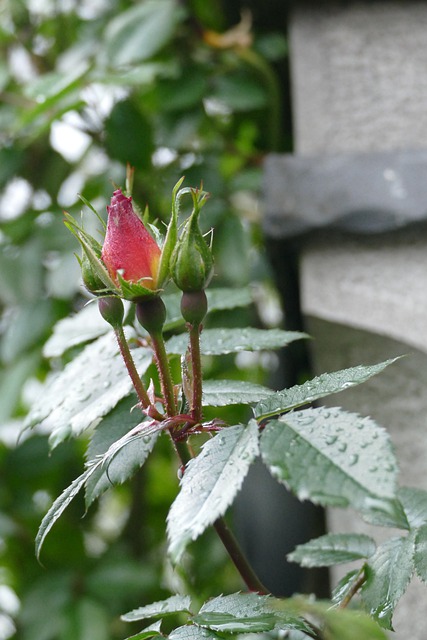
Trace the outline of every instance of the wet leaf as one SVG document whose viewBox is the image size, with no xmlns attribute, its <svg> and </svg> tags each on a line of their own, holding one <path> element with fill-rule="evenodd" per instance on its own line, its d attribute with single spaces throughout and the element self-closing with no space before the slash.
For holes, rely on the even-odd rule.
<svg viewBox="0 0 427 640">
<path fill-rule="evenodd" d="M 168 636 L 169 640 L 215 640 L 222 637 L 212 631 L 204 628 L 199 627 L 195 625 L 186 625 L 177 628 L 171 632 Z"/>
<path fill-rule="evenodd" d="M 392 618 L 395 606 L 406 590 L 414 569 L 414 534 L 410 533 L 407 537 L 396 537 L 388 540 L 377 548 L 376 552 L 370 559 L 367 566 L 367 580 L 362 589 L 362 598 L 368 611 L 384 629 L 392 629 Z"/>
<path fill-rule="evenodd" d="M 206 442 L 198 456 L 189 462 L 181 482 L 181 490 L 171 508 L 168 517 L 168 525 L 169 551 L 174 562 L 178 562 L 188 543 L 202 534 L 204 530 L 222 516 L 233 501 L 240 488 L 252 462 L 258 453 L 258 424 L 252 420 L 247 426 L 239 425 L 225 428 L 212 439 Z"/>
<path fill-rule="evenodd" d="M 425 524 L 415 531 L 415 543 L 414 562 L 417 575 L 418 575 L 423 582 L 427 583 L 427 524 Z"/>
<path fill-rule="evenodd" d="M 274 395 L 260 401 L 255 408 L 255 418 L 262 419 L 288 411 L 310 403 L 321 398 L 346 390 L 364 382 L 373 376 L 381 372 L 388 366 L 399 359 L 397 357 L 378 364 L 370 366 L 358 366 L 330 373 L 326 373 L 312 379 L 304 383 L 276 393 Z"/>
<path fill-rule="evenodd" d="M 425 490 L 417 488 L 401 487 L 398 492 L 398 499 L 400 500 L 408 522 L 408 528 L 415 528 L 427 524 L 427 493 Z"/>
<path fill-rule="evenodd" d="M 237 380 L 205 380 L 203 386 L 203 406 L 224 406 L 238 404 L 255 404 L 260 398 L 264 398 L 275 393 L 273 390 L 258 384 Z"/>
<path fill-rule="evenodd" d="M 82 308 L 78 313 L 60 320 L 54 327 L 52 334 L 43 347 L 43 353 L 46 358 L 59 357 L 66 351 L 71 348 L 78 345 L 95 339 L 106 333 L 111 332 L 111 327 L 102 317 L 99 312 L 97 304 L 92 303 Z"/>
<path fill-rule="evenodd" d="M 322 407 L 290 413 L 268 423 L 261 437 L 261 453 L 265 463 L 274 477 L 295 492 L 300 499 L 307 499 L 323 505 L 348 506 L 361 510 L 387 511 L 391 509 L 390 501 L 394 496 L 396 482 L 397 466 L 389 437 L 386 431 L 369 418 L 363 418 L 356 414 L 348 413 L 340 409 Z"/>
<path fill-rule="evenodd" d="M 58 374 L 48 379 L 42 393 L 29 412 L 24 427 L 30 427 L 37 424 L 51 434 L 50 440 L 53 447 L 68 437 L 77 435 L 95 424 L 104 416 L 124 397 L 131 393 L 132 384 L 118 349 L 114 334 L 110 332 L 88 346 Z M 140 376 L 146 371 L 152 360 L 152 353 L 149 349 L 139 348 L 132 351 L 136 366 Z M 130 331 L 126 333 L 130 337 L 134 334 Z"/>
<path fill-rule="evenodd" d="M 370 557 L 375 552 L 376 546 L 375 541 L 367 535 L 361 534 L 328 534 L 297 546 L 294 552 L 288 554 L 288 560 L 295 562 L 305 567 L 313 567 L 332 566 L 337 564 Z"/>
<path fill-rule="evenodd" d="M 278 329 L 264 330 L 252 328 L 208 329 L 203 332 L 201 336 L 201 353 L 205 355 L 219 355 L 238 352 L 247 350 L 252 351 L 277 349 L 285 346 L 294 341 L 308 337 L 305 333 L 286 331 Z M 183 355 L 187 349 L 188 343 L 188 336 L 185 334 L 172 337 L 167 343 L 167 349 L 169 353 Z"/>
<path fill-rule="evenodd" d="M 247 594 L 241 594 L 239 593 L 226 596 L 220 596 L 209 601 L 201 607 L 198 615 L 192 619 L 196 624 L 218 632 L 235 633 L 254 633 L 270 631 L 275 627 L 276 621 L 276 616 L 274 611 L 270 608 L 268 603 L 269 599 L 267 596 L 261 596 L 253 593 Z"/>
<path fill-rule="evenodd" d="M 152 603 L 148 605 L 137 608 L 121 616 L 122 620 L 129 622 L 152 618 L 157 618 L 162 617 L 180 612 L 190 612 L 191 602 L 190 596 L 186 595 L 174 595 L 164 600 Z"/>
</svg>

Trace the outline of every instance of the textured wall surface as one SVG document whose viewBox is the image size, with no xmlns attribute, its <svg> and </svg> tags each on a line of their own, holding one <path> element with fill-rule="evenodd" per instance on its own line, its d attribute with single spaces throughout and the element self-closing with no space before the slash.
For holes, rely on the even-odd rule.
<svg viewBox="0 0 427 640">
<path fill-rule="evenodd" d="M 339 237 L 326 227 L 312 234 L 313 242 L 304 248 L 301 263 L 301 285 L 302 307 L 309 321 L 307 329 L 315 338 L 312 344 L 316 370 L 320 372 L 376 362 L 404 353 L 408 356 L 365 385 L 331 398 L 330 404 L 372 416 L 390 432 L 402 468 L 401 483 L 427 488 L 427 230 L 422 228 L 362 238 Z M 330 156 L 332 164 L 340 154 L 351 154 L 355 177 L 364 169 L 355 155 L 406 150 L 427 150 L 427 1 L 307 1 L 295 3 L 290 26 L 291 67 L 295 152 L 306 160 L 322 162 L 322 156 Z M 360 183 L 356 192 L 347 188 L 338 174 L 332 200 L 325 198 L 323 183 L 317 187 L 291 184 L 287 196 L 274 205 L 275 215 L 265 226 L 275 230 L 271 238 L 281 237 L 277 226 L 294 225 L 296 229 L 313 220 L 343 217 L 349 213 L 369 215 L 369 210 L 381 210 L 375 199 L 388 178 L 393 180 L 396 173 L 383 175 L 373 188 L 370 179 Z M 416 581 L 399 604 L 394 621 L 396 633 L 391 636 L 396 640 L 424 640 L 427 636 L 427 588 Z M 347 511 L 329 510 L 329 524 L 333 531 L 365 530 L 361 518 Z M 413 186 L 395 193 L 403 216 L 425 180 L 421 175 Z M 377 529 L 374 535 L 378 541 L 391 534 Z M 388 210 L 391 216 L 396 207 L 390 205 Z M 375 200 L 375 208 L 365 205 Z M 291 170 L 286 179 L 293 179 Z"/>
<path fill-rule="evenodd" d="M 290 30 L 290 37 L 293 113 L 295 128 L 296 151 L 303 154 L 420 148 L 427 146 L 427 3 L 423 1 L 399 1 L 357 2 L 317 2 L 310 4 L 303 1 L 296 3 Z"/>
</svg>

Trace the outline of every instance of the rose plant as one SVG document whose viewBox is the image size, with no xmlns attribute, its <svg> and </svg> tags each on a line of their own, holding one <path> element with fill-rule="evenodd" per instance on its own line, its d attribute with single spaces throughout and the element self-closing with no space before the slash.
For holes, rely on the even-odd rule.
<svg viewBox="0 0 427 640">
<path fill-rule="evenodd" d="M 37 557 L 52 526 L 82 488 L 88 507 L 112 485 L 126 482 L 144 464 L 159 438 L 168 439 L 179 462 L 180 489 L 167 517 L 167 544 L 170 561 L 178 566 L 191 551 L 191 543 L 213 526 L 241 578 L 243 592 L 217 596 L 204 603 L 193 602 L 187 593 L 172 594 L 167 600 L 146 604 L 123 615 L 123 620 L 140 622 L 144 628 L 131 638 L 140 640 L 165 635 L 163 618 L 176 613 L 179 625 L 168 632 L 171 640 L 223 638 L 233 634 L 266 633 L 298 640 L 311 637 L 316 640 L 385 639 L 384 629 L 391 629 L 393 611 L 414 572 L 427 582 L 427 566 L 424 552 L 427 542 L 427 493 L 397 486 L 397 465 L 387 432 L 371 419 L 341 410 L 310 406 L 317 400 L 363 382 L 382 371 L 392 360 L 376 365 L 356 367 L 323 375 L 277 393 L 261 385 L 233 380 L 203 380 L 203 357 L 280 348 L 307 337 L 304 333 L 250 328 L 223 329 L 204 327 L 207 314 L 251 303 L 249 292 L 208 288 L 213 274 L 212 250 L 199 228 L 199 216 L 209 194 L 201 189 L 182 188 L 183 179 L 173 189 L 170 221 L 164 237 L 148 222 L 148 213 L 141 219 L 131 197 L 132 174 L 129 170 L 126 190 L 115 189 L 108 210 L 102 245 L 67 213 L 65 223 L 80 242 L 83 281 L 93 298 L 91 314 L 100 313 L 107 323 L 99 324 L 89 338 L 81 337 L 82 350 L 49 380 L 27 419 L 28 428 L 37 424 L 50 431 L 52 449 L 67 438 L 92 430 L 84 472 L 55 500 L 43 520 L 36 541 Z M 402 529 L 408 533 L 377 545 L 371 537 L 358 534 L 328 534 L 298 547 L 289 558 L 306 566 L 326 566 L 358 559 L 360 566 L 343 577 L 327 603 L 303 596 L 281 599 L 268 592 L 245 557 L 224 518 L 252 464 L 259 456 L 277 482 L 284 484 L 300 498 L 325 506 L 352 507 L 371 524 Z M 228 421 L 223 409 L 217 417 L 204 418 L 207 408 L 229 408 L 247 404 L 252 416 L 245 424 Z M 59 324 L 50 341 L 55 342 L 55 356 L 80 342 L 74 335 L 72 345 Z M 192 213 L 182 222 L 179 204 L 190 197 Z M 181 357 L 180 374 L 175 362 Z M 81 322 L 77 313 L 73 322 Z"/>
</svg>

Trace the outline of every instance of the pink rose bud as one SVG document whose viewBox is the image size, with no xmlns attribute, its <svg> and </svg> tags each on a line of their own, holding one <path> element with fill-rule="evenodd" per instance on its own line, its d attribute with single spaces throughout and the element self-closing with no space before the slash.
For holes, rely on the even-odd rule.
<svg viewBox="0 0 427 640">
<path fill-rule="evenodd" d="M 136 283 L 142 280 L 141 284 L 146 288 L 152 290 L 156 289 L 158 266 L 161 254 L 161 250 L 133 209 L 131 197 L 126 197 L 120 189 L 113 192 L 110 206 L 107 206 L 108 216 L 107 229 L 101 256 L 104 263 L 114 281 L 119 284 L 118 271 L 123 279 L 129 282 Z"/>
</svg>

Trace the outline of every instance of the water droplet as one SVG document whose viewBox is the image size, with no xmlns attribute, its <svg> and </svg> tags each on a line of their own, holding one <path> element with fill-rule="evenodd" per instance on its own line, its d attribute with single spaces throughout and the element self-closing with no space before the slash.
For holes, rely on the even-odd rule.
<svg viewBox="0 0 427 640">
<path fill-rule="evenodd" d="M 335 435 L 327 435 L 325 439 L 326 444 L 331 445 L 332 445 L 337 441 L 338 437 Z"/>
<path fill-rule="evenodd" d="M 337 447 L 338 451 L 343 452 L 345 452 L 347 448 L 347 444 L 344 442 L 340 442 Z"/>
<path fill-rule="evenodd" d="M 374 472 L 378 471 L 378 466 L 374 465 L 373 465 L 369 467 L 369 472 L 375 473 Z"/>
<path fill-rule="evenodd" d="M 343 383 L 341 388 L 344 390 L 353 386 L 354 386 L 355 383 L 350 381 L 346 381 L 348 382 Z"/>
<path fill-rule="evenodd" d="M 354 466 L 358 462 L 359 458 L 358 454 L 352 454 L 349 459 L 349 464 L 350 466 Z"/>
<path fill-rule="evenodd" d="M 108 388 L 111 384 L 111 381 L 109 380 L 107 380 L 103 382 L 103 386 L 104 388 Z"/>
</svg>

